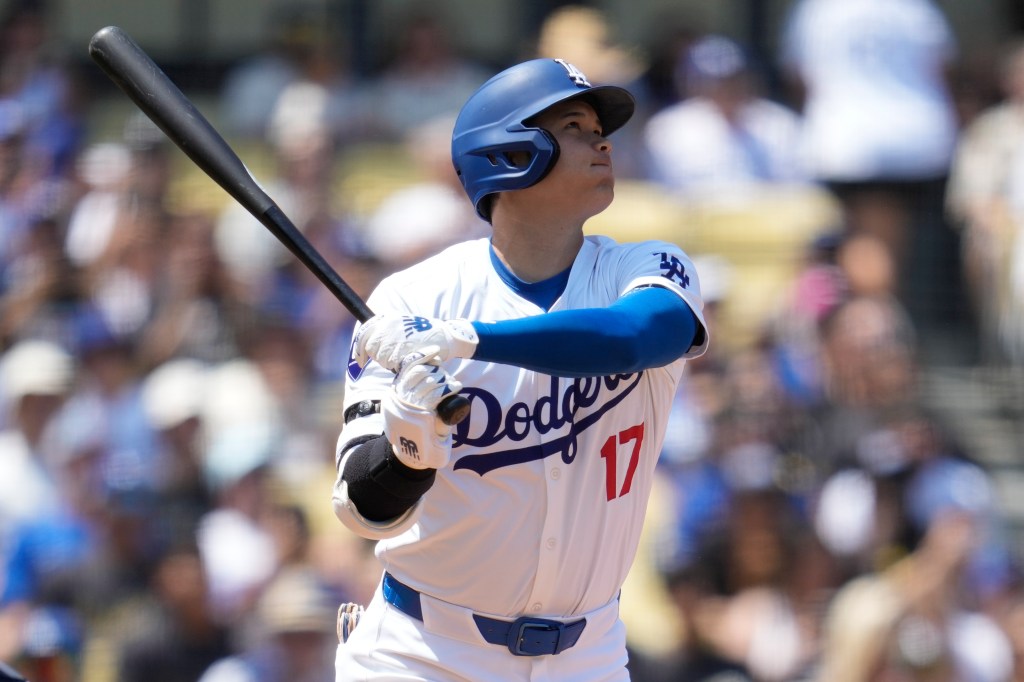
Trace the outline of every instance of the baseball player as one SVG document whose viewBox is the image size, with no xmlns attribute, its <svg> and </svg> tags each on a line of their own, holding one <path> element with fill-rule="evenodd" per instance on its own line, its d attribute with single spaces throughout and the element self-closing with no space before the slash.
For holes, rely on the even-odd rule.
<svg viewBox="0 0 1024 682">
<path fill-rule="evenodd" d="M 337 517 L 356 534 L 379 541 L 375 551 L 384 568 L 380 587 L 336 657 L 336 680 L 525 681 L 628 680 L 625 630 L 618 614 L 619 592 L 635 554 L 672 400 L 686 359 L 700 355 L 708 345 L 698 281 L 688 256 L 674 244 L 658 241 L 624 244 L 582 232 L 584 223 L 612 202 L 614 180 L 609 135 L 626 123 L 634 111 L 634 98 L 620 87 L 592 86 L 578 69 L 560 59 L 537 59 L 516 65 L 489 79 L 466 103 L 453 127 L 452 160 L 472 203 L 493 228 L 491 238 L 461 243 L 382 281 L 368 302 L 378 314 L 356 330 L 353 340 L 333 502 Z M 470 399 L 471 415 L 453 429 L 434 415 L 438 403 L 454 391 Z"/>
</svg>

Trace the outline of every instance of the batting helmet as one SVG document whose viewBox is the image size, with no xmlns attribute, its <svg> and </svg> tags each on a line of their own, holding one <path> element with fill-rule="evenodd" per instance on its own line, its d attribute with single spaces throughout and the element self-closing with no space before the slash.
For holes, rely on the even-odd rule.
<svg viewBox="0 0 1024 682">
<path fill-rule="evenodd" d="M 455 123 L 452 141 L 452 158 L 457 174 L 480 216 L 490 221 L 489 203 L 484 198 L 497 192 L 527 188 L 539 182 L 555 164 L 559 151 L 557 143 L 551 134 L 530 123 L 531 119 L 557 103 L 576 98 L 583 99 L 594 108 L 602 124 L 604 136 L 609 135 L 627 122 L 634 112 L 634 99 L 626 90 L 613 86 L 592 86 L 581 71 L 563 60 L 546 58 L 527 61 L 504 70 L 487 81 L 466 101 Z M 524 166 L 513 165 L 510 155 L 515 152 L 528 152 L 530 161 Z"/>
</svg>

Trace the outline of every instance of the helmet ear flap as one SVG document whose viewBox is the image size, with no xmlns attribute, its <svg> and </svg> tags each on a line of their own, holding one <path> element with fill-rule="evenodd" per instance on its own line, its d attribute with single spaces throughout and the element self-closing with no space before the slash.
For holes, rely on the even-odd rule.
<svg viewBox="0 0 1024 682">
<path fill-rule="evenodd" d="M 538 129 L 542 133 L 543 137 L 550 145 L 550 158 L 546 161 L 545 166 L 538 177 L 534 180 L 532 184 L 536 184 L 544 179 L 556 164 L 560 155 L 560 147 L 554 136 L 546 130 L 542 129 Z"/>
<path fill-rule="evenodd" d="M 504 153 L 507 162 L 516 168 L 521 169 L 520 180 L 515 186 L 511 186 L 506 189 L 522 189 L 537 184 L 545 178 L 557 162 L 560 154 L 560 147 L 556 139 L 548 131 L 539 128 L 535 129 L 540 135 L 543 144 L 534 144 L 532 150 L 528 151 L 524 150 L 520 153 L 529 154 L 529 158 L 525 166 L 515 166 L 512 159 L 512 153 L 508 152 Z M 478 213 L 481 217 L 490 223 L 494 199 L 497 193 L 504 190 L 496 190 L 482 194 L 475 201 Z"/>
<path fill-rule="evenodd" d="M 483 202 L 484 198 L 499 192 L 522 189 L 534 185 L 547 175 L 559 154 L 559 144 L 548 131 L 519 123 L 505 128 L 489 130 L 489 134 L 478 134 L 473 139 L 480 145 L 474 149 L 467 149 L 457 157 L 456 170 L 466 186 L 465 178 L 486 178 L 487 182 L 477 182 L 471 198 L 481 217 L 490 221 L 489 201 Z"/>
</svg>

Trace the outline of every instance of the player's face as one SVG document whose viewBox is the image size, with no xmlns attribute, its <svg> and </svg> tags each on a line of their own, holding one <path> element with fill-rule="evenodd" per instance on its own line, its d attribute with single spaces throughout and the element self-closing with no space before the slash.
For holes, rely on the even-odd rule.
<svg viewBox="0 0 1024 682">
<path fill-rule="evenodd" d="M 611 155 L 612 145 L 602 134 L 602 125 L 594 109 L 588 103 L 578 100 L 571 100 L 555 105 L 537 117 L 535 125 L 547 131 L 557 140 L 560 149 L 558 160 L 547 176 L 533 188 L 539 194 L 544 193 L 544 202 L 559 201 L 591 216 L 603 211 L 613 201 L 614 179 Z"/>
</svg>

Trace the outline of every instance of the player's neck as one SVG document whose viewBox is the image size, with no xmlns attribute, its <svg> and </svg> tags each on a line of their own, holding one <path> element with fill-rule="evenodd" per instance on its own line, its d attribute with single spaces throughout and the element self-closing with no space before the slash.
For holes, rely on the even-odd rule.
<svg viewBox="0 0 1024 682">
<path fill-rule="evenodd" d="M 516 277 L 526 282 L 536 282 L 545 280 L 563 271 L 572 265 L 583 242 L 583 234 L 581 229 L 556 229 L 546 230 L 519 226 L 502 228 L 496 225 L 492 239 L 492 243 L 495 253 Z"/>
</svg>

